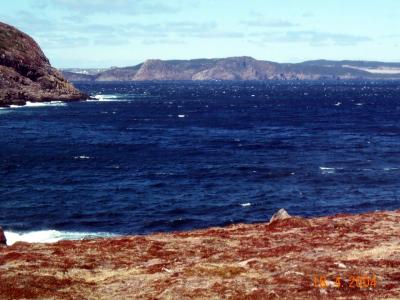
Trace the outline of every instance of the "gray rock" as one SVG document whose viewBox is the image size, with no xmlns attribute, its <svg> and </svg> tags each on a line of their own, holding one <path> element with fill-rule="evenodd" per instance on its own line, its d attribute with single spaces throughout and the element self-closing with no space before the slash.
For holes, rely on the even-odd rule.
<svg viewBox="0 0 400 300">
<path fill-rule="evenodd" d="M 292 217 L 287 213 L 288 212 L 284 209 L 282 208 L 278 211 L 271 217 L 270 222 L 271 223 L 278 220 L 282 220 L 287 219 Z"/>
</svg>

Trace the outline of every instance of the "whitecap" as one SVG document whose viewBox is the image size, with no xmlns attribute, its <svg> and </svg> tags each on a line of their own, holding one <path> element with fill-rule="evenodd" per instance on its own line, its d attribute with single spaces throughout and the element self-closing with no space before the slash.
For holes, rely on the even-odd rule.
<svg viewBox="0 0 400 300">
<path fill-rule="evenodd" d="M 98 100 L 91 100 L 94 101 L 112 102 L 114 101 L 123 101 L 120 96 L 111 94 L 110 95 L 106 94 L 99 94 L 94 96 L 94 98 Z"/>
<path fill-rule="evenodd" d="M 387 167 L 383 169 L 385 170 L 383 171 L 388 171 L 397 170 L 400 168 L 394 167 Z"/>
<path fill-rule="evenodd" d="M 40 102 L 33 102 L 27 101 L 25 105 L 27 107 L 38 107 L 55 106 L 65 106 L 68 105 L 64 102 L 60 101 Z"/>
<path fill-rule="evenodd" d="M 247 207 L 251 206 L 251 204 L 249 201 L 248 203 L 245 203 L 239 204 L 243 207 Z"/>
<path fill-rule="evenodd" d="M 321 167 L 323 166 L 319 167 L 319 168 L 323 174 L 330 174 L 335 173 L 336 168 L 328 167 Z"/>
<path fill-rule="evenodd" d="M 8 109 L 20 108 L 29 107 L 34 107 L 32 108 L 40 107 L 59 106 L 66 106 L 67 104 L 67 103 L 60 101 L 41 102 L 35 102 L 27 101 L 25 105 L 10 105 L 9 108 L 5 108 Z"/>
<path fill-rule="evenodd" d="M 78 156 L 74 156 L 74 159 L 90 159 L 91 157 L 85 155 L 82 155 Z"/>
<path fill-rule="evenodd" d="M 112 237 L 116 236 L 115 234 L 100 232 L 95 233 L 87 232 L 71 232 L 67 231 L 47 230 L 43 230 L 39 231 L 23 232 L 19 232 L 5 231 L 4 233 L 7 241 L 7 245 L 12 245 L 17 242 L 38 243 L 54 243 L 63 240 L 78 240 L 94 238 L 107 237 Z"/>
<path fill-rule="evenodd" d="M 183 114 L 179 114 L 178 117 L 180 118 L 184 118 L 187 117 Z"/>
</svg>

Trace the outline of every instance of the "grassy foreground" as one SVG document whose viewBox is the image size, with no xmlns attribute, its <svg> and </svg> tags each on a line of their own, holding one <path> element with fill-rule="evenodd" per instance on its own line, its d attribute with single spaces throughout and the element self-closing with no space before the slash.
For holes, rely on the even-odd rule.
<svg viewBox="0 0 400 300">
<path fill-rule="evenodd" d="M 213 228 L 188 232 L 77 241 L 64 241 L 53 244 L 37 244 L 17 243 L 12 246 L 0 248 L 0 299 L 217 299 L 223 298 L 237 299 L 400 299 L 400 210 L 352 215 L 340 215 L 310 219 L 290 218 L 263 224 L 246 225 L 242 224 L 221 228 Z"/>
</svg>

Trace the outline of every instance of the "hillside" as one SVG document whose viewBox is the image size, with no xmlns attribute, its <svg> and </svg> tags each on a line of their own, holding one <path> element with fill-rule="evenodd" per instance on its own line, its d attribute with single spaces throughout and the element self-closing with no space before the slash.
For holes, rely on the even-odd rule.
<svg viewBox="0 0 400 300">
<path fill-rule="evenodd" d="M 49 61 L 35 41 L 30 37 L 12 26 L 0 22 L 0 106 L 5 106 L 13 104 L 24 104 L 28 101 L 39 102 L 39 101 L 60 100 L 66 101 L 87 98 L 87 96 L 74 88 L 72 84 L 65 80 L 61 73 L 50 65 Z"/>
<path fill-rule="evenodd" d="M 250 57 L 229 57 L 231 58 L 211 59 L 175 60 L 160 60 L 156 59 L 150 60 L 132 67 L 114 68 L 90 74 L 80 74 L 83 72 L 75 72 L 65 71 L 64 76 L 72 81 L 134 81 L 157 80 L 278 80 L 332 80 L 343 79 L 341 80 L 370 79 L 381 80 L 400 79 L 400 63 L 389 63 L 358 61 L 332 61 L 324 60 L 308 61 L 301 63 L 291 64 L 257 60 Z"/>
</svg>

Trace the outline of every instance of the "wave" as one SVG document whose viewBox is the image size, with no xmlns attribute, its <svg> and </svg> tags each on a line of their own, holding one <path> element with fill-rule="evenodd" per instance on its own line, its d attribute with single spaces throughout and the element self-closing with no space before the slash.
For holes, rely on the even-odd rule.
<svg viewBox="0 0 400 300">
<path fill-rule="evenodd" d="M 11 105 L 8 107 L 4 107 L 0 109 L 6 109 L 6 110 L 19 108 L 30 107 L 40 107 L 59 106 L 66 106 L 67 104 L 67 103 L 60 101 L 41 102 L 32 102 L 28 101 L 23 105 Z"/>
<path fill-rule="evenodd" d="M 114 101 L 123 101 L 122 98 L 123 98 L 122 95 L 104 94 L 98 94 L 93 97 L 97 100 L 91 100 L 94 101 L 113 102 Z"/>
<path fill-rule="evenodd" d="M 319 169 L 321 170 L 322 174 L 332 174 L 336 172 L 336 168 L 330 167 L 326 167 L 320 166 Z"/>
<path fill-rule="evenodd" d="M 81 160 L 86 159 L 91 159 L 91 157 L 85 155 L 81 155 L 79 156 L 74 156 L 74 159 L 83 159 Z"/>
<path fill-rule="evenodd" d="M 54 106 L 66 106 L 67 104 L 67 103 L 60 101 L 41 102 L 33 102 L 27 101 L 25 105 L 25 107 L 37 107 Z"/>
<path fill-rule="evenodd" d="M 399 168 L 397 167 L 386 167 L 382 170 L 386 171 L 390 171 L 399 170 Z"/>
<path fill-rule="evenodd" d="M 12 245 L 17 242 L 40 243 L 54 243 L 63 240 L 77 240 L 98 238 L 105 237 L 113 237 L 118 236 L 110 233 L 98 232 L 95 233 L 91 232 L 71 232 L 67 231 L 47 230 L 40 230 L 42 231 L 21 232 L 5 231 L 4 233 L 7 241 L 7 245 Z"/>
<path fill-rule="evenodd" d="M 99 101 L 104 102 L 120 102 L 125 101 L 129 102 L 136 99 L 150 98 L 154 98 L 154 96 L 145 95 L 139 94 L 97 94 L 92 97 L 96 99 L 88 100 L 86 101 L 91 102 Z"/>
</svg>

